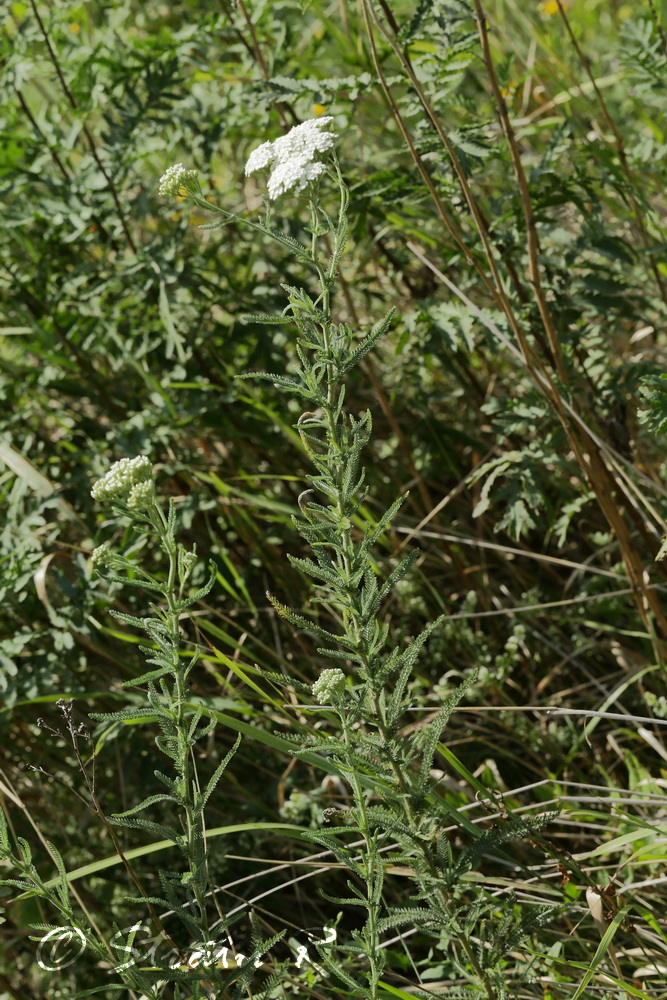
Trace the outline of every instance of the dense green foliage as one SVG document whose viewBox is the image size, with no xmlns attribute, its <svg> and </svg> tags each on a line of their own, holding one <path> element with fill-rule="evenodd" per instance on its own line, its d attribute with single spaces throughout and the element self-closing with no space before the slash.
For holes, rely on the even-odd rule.
<svg viewBox="0 0 667 1000">
<path fill-rule="evenodd" d="M 206 806 L 210 916 L 233 923 L 230 948 L 244 953 L 284 932 L 270 953 L 276 996 L 353 997 L 368 968 L 361 917 L 349 900 L 347 847 L 324 854 L 312 841 L 351 800 L 352 786 L 317 742 L 336 727 L 333 714 L 313 715 L 310 686 L 333 661 L 276 611 L 328 630 L 345 612 L 312 584 L 301 494 L 312 486 L 312 452 L 296 425 L 303 406 L 269 381 L 234 378 L 248 371 L 298 375 L 294 326 L 241 322 L 245 314 L 279 316 L 298 288 L 317 299 L 317 274 L 282 245 L 235 221 L 213 230 L 214 210 L 158 197 L 158 177 L 175 161 L 198 170 L 205 199 L 254 222 L 263 211 L 263 182 L 242 169 L 251 149 L 324 112 L 335 117 L 351 227 L 332 306 L 355 344 L 393 307 L 392 327 L 345 376 L 347 413 L 373 424 L 363 457 L 368 491 L 349 514 L 348 544 L 373 537 L 373 567 L 380 582 L 414 549 L 415 563 L 378 604 L 369 576 L 366 594 L 396 651 L 438 619 L 406 676 L 398 737 L 434 751 L 422 774 L 400 747 L 391 751 L 423 791 L 436 778 L 431 853 L 462 887 L 456 926 L 434 931 L 418 916 L 434 871 L 410 869 L 411 829 L 394 829 L 406 858 L 386 868 L 381 903 L 393 917 L 375 927 L 383 939 L 380 996 L 473 996 L 470 969 L 492 967 L 510 996 L 556 1000 L 571 996 L 667 997 L 664 863 L 667 694 L 665 687 L 665 361 L 661 335 L 667 308 L 665 31 L 659 3 L 606 0 L 427 0 L 423 2 L 110 3 L 30 2 L 3 6 L 0 323 L 0 486 L 4 502 L 0 558 L 1 803 L 11 836 L 29 840 L 36 879 L 53 879 L 62 856 L 77 921 L 88 913 L 108 944 L 118 930 L 152 920 L 129 870 L 153 899 L 165 896 L 157 870 L 180 869 L 180 852 L 160 832 L 177 822 L 156 773 L 168 765 L 145 713 L 145 666 L 133 617 L 146 620 L 150 595 L 92 573 L 91 550 L 107 539 L 166 593 L 164 547 L 157 532 L 139 535 L 92 500 L 89 489 L 115 459 L 149 454 L 178 515 L 180 543 L 202 555 L 190 580 L 197 604 L 180 610 L 182 632 L 201 655 L 189 675 L 188 701 L 218 725 L 188 750 L 204 783 L 220 779 Z M 9 888 L 0 947 L 0 998 L 65 997 L 108 984 L 118 950 L 91 947 L 57 974 L 37 963 L 36 925 L 55 926 L 64 872 L 48 898 Z M 271 224 L 293 240 L 309 240 L 307 202 L 273 204 Z M 348 981 L 329 977 L 314 946 L 334 925 Z M 430 747 L 432 716 L 463 683 L 440 743 Z M 147 798 L 153 830 L 110 822 Z M 180 995 L 175 976 L 163 996 L 199 996 L 186 974 Z M 181 950 L 194 941 L 183 924 L 166 921 Z M 268 980 L 258 979 L 234 984 L 238 995 L 256 996 Z M 358 777 L 371 788 L 376 764 L 360 755 Z M 382 516 L 407 490 L 410 495 L 389 525 Z M 477 957 L 459 946 L 463 926 Z M 217 577 L 206 595 L 209 558 Z M 544 830 L 536 817 L 557 807 Z"/>
</svg>

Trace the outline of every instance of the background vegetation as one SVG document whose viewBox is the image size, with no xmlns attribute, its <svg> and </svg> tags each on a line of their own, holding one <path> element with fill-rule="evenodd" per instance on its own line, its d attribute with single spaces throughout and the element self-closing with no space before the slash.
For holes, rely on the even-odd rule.
<svg viewBox="0 0 667 1000">
<path fill-rule="evenodd" d="M 142 615 L 145 597 L 91 578 L 90 552 L 110 534 L 89 489 L 115 458 L 147 453 L 157 462 L 162 489 L 174 497 L 192 543 L 217 563 L 217 586 L 193 613 L 203 656 L 191 682 L 198 703 L 220 720 L 215 740 L 199 746 L 202 768 L 213 770 L 242 733 L 241 746 L 209 805 L 208 826 L 236 830 L 209 837 L 222 911 L 253 908 L 267 936 L 287 927 L 283 959 L 337 917 L 316 887 L 340 893 L 339 874 L 287 825 L 313 828 L 347 790 L 309 762 L 288 757 L 286 736 L 307 730 L 299 702 L 255 675 L 256 666 L 311 683 L 328 662 L 276 615 L 266 595 L 312 613 L 309 582 L 286 558 L 302 546 L 291 521 L 309 467 L 293 424 L 298 414 L 268 385 L 233 379 L 246 370 L 284 371 L 292 358 L 290 330 L 241 325 L 240 314 L 283 310 L 280 284 L 308 281 L 294 263 L 241 227 L 204 231 L 205 214 L 158 198 L 157 179 L 176 160 L 197 169 L 215 201 L 250 217 L 261 209 L 261 188 L 242 172 L 249 150 L 306 118 L 334 114 L 355 222 L 336 308 L 359 331 L 395 305 L 401 318 L 348 385 L 351 412 L 373 411 L 369 498 L 359 517 L 371 524 L 405 488 L 411 496 L 384 542 L 389 563 L 407 545 L 420 547 L 418 565 L 388 609 L 397 643 L 447 611 L 416 665 L 411 690 L 418 728 L 458 682 L 479 673 L 453 718 L 438 760 L 455 845 L 515 813 L 563 807 L 539 846 L 521 841 L 480 859 L 470 879 L 493 887 L 500 904 L 570 903 L 507 961 L 519 997 L 667 996 L 666 823 L 665 564 L 660 560 L 667 516 L 663 326 L 667 307 L 665 13 L 654 0 L 545 0 L 385 2 L 91 3 L 31 2 L 3 6 L 1 142 L 0 483 L 5 510 L 0 538 L 0 666 L 2 763 L 0 797 L 17 834 L 58 844 L 69 870 L 98 863 L 72 880 L 81 901 L 109 935 L 138 916 L 120 864 L 99 865 L 115 848 L 91 801 L 58 700 L 73 699 L 73 719 L 91 732 L 79 748 L 105 814 L 120 812 L 154 791 L 159 756 L 149 726 L 91 723 L 86 715 L 130 706 L 143 696 L 120 684 L 142 672 L 137 635 L 110 619 L 109 607 Z M 84 958 L 55 977 L 38 967 L 29 924 L 48 918 L 33 899 L 11 900 L 0 933 L 0 998 L 66 997 L 99 983 L 100 969 Z M 450 955 L 407 930 L 389 940 L 385 982 L 402 996 L 418 983 L 436 994 L 458 983 Z M 305 962 L 283 978 L 284 996 L 341 996 Z M 146 835 L 124 828 L 118 834 L 125 849 L 147 845 Z M 298 236 L 300 220 L 278 208 L 281 226 Z M 342 907 L 338 934 L 355 927 L 356 914 Z M 45 848 L 37 864 L 48 878 L 54 867 Z M 150 885 L 152 855 L 137 861 Z M 248 928 L 241 922 L 233 940 L 241 948 Z M 403 898 L 399 875 L 386 891 Z"/>
</svg>

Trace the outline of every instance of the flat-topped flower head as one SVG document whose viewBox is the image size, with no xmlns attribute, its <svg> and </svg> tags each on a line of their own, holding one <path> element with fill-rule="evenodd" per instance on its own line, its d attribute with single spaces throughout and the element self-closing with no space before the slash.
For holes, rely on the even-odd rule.
<svg viewBox="0 0 667 1000">
<path fill-rule="evenodd" d="M 250 154 L 245 167 L 246 176 L 265 168 L 273 166 L 268 183 L 268 196 L 273 200 L 288 192 L 298 193 L 325 171 L 325 166 L 320 157 L 334 147 L 337 134 L 322 128 L 334 120 L 331 115 L 309 120 L 293 128 L 287 133 L 276 140 L 263 143 Z"/>
<path fill-rule="evenodd" d="M 289 132 L 275 140 L 273 144 L 274 157 L 279 162 L 292 158 L 307 158 L 310 162 L 315 158 L 316 154 L 325 152 L 332 148 L 337 137 L 335 133 L 323 130 L 323 126 L 333 121 L 332 115 L 308 120 L 299 125 L 292 128 Z"/>
<path fill-rule="evenodd" d="M 96 500 L 103 502 L 119 502 L 126 503 L 134 488 L 140 484 L 152 483 L 153 473 L 153 463 L 147 456 L 139 456 L 132 459 L 124 458 L 114 463 L 105 475 L 95 483 L 91 491 L 91 496 Z"/>
<path fill-rule="evenodd" d="M 161 196 L 166 197 L 170 197 L 177 196 L 188 180 L 194 180 L 197 176 L 197 171 L 192 169 L 188 170 L 180 162 L 169 168 L 160 179 L 158 191 Z"/>
</svg>

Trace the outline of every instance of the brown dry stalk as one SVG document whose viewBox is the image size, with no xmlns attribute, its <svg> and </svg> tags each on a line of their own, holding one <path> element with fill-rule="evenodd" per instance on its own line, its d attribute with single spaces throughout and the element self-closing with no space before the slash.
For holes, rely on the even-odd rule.
<svg viewBox="0 0 667 1000">
<path fill-rule="evenodd" d="M 647 5 L 649 9 L 651 18 L 653 22 L 660 40 L 660 44 L 664 55 L 667 57 L 667 37 L 661 23 L 660 17 L 655 5 L 654 0 L 647 0 Z"/>
<path fill-rule="evenodd" d="M 543 361 L 535 353 L 517 319 L 502 286 L 496 259 L 486 234 L 483 218 L 454 148 L 400 47 L 382 25 L 370 0 L 364 0 L 363 9 L 375 70 L 391 109 L 414 161 L 423 177 L 440 215 L 458 244 L 461 238 L 442 207 L 437 191 L 416 150 L 381 69 L 371 23 L 371 17 L 394 51 L 448 154 L 479 233 L 493 278 L 493 287 L 485 274 L 484 283 L 507 318 L 528 371 L 557 415 L 583 475 L 593 491 L 601 511 L 618 542 L 628 577 L 642 621 L 650 635 L 653 631 L 648 612 L 653 612 L 662 632 L 667 636 L 667 621 L 657 596 L 647 585 L 648 581 L 642 561 L 634 548 L 632 537 L 614 496 L 618 493 L 622 504 L 634 519 L 638 516 L 634 499 L 628 496 L 625 485 L 608 467 L 593 434 L 589 434 L 583 420 L 577 420 L 579 436 L 575 431 L 560 393 Z M 529 275 L 549 345 L 548 354 L 562 383 L 567 385 L 568 379 L 557 330 L 550 312 L 541 280 L 538 235 L 527 182 L 516 138 L 498 82 L 491 57 L 484 12 L 480 0 L 474 0 L 484 60 L 493 90 L 503 131 L 507 141 L 520 193 L 526 226 Z M 480 270 L 478 262 L 474 260 L 476 271 Z M 467 250 L 466 258 L 471 261 L 471 254 Z"/>
<path fill-rule="evenodd" d="M 380 65 L 369 13 L 375 18 L 375 13 L 367 0 L 363 1 L 363 10 L 372 59 L 376 73 L 391 111 L 412 158 L 429 192 L 440 217 L 457 247 L 475 270 L 489 293 L 497 304 L 502 308 L 498 293 L 484 272 L 478 260 L 466 245 L 453 220 L 444 207 L 433 182 L 414 144 Z"/>
<path fill-rule="evenodd" d="M 614 496 L 618 494 L 625 509 L 635 513 L 635 504 L 627 495 L 625 486 L 608 467 L 595 440 L 580 425 L 581 445 L 560 404 L 559 395 L 556 391 L 551 401 L 558 414 L 581 469 L 595 494 L 598 504 L 618 542 L 630 584 L 633 590 L 640 615 L 649 635 L 652 631 L 648 615 L 649 609 L 653 612 L 663 634 L 667 637 L 667 621 L 657 595 L 647 588 L 648 579 L 641 559 L 636 551 L 628 528 Z M 528 186 L 517 141 L 499 85 L 490 51 L 485 13 L 480 0 L 473 0 L 476 12 L 484 62 L 488 73 L 503 131 L 507 141 L 520 193 L 527 230 L 527 249 L 531 279 L 535 292 L 538 306 L 548 339 L 557 362 L 557 371 L 563 383 L 567 385 L 567 374 L 563 366 L 558 335 L 553 322 L 541 282 L 539 259 L 539 244 Z"/>
<path fill-rule="evenodd" d="M 231 5 L 240 10 L 249 33 L 251 41 L 247 40 L 241 31 L 233 26 L 233 12 L 227 0 L 218 0 L 218 4 L 227 17 L 235 33 L 250 55 L 255 59 L 262 77 L 265 82 L 271 78 L 257 35 L 253 22 L 242 0 Z M 298 117 L 288 102 L 280 101 L 275 104 L 281 126 L 285 129 L 289 128 L 286 111 L 290 114 L 294 124 L 299 122 Z"/>
<path fill-rule="evenodd" d="M 564 362 L 559 337 L 548 306 L 541 280 L 539 260 L 539 243 L 536 224 L 528 184 L 516 138 L 492 62 L 484 13 L 480 0 L 473 0 L 477 17 L 480 40 L 484 62 L 487 69 L 501 124 L 509 149 L 519 190 L 526 228 L 529 275 L 557 374 L 565 385 L 567 381 L 567 373 Z"/>
<path fill-rule="evenodd" d="M 520 337 L 520 331 L 501 281 L 496 257 L 489 238 L 490 226 L 473 194 L 467 177 L 454 147 L 441 122 L 430 103 L 413 69 L 410 61 L 392 35 L 384 28 L 375 11 L 370 0 L 365 0 L 365 4 L 369 9 L 378 28 L 392 48 L 408 77 L 423 108 L 446 150 L 462 192 L 478 231 L 492 276 L 495 289 L 495 297 L 500 307 L 505 314 L 516 335 Z M 520 301 L 526 301 L 525 291 L 518 275 L 514 269 L 512 262 L 505 259 L 505 265 L 516 289 Z M 369 27 L 369 37 L 372 41 Z"/>
<path fill-rule="evenodd" d="M 658 597 L 650 585 L 642 563 L 635 551 L 633 542 L 626 524 L 613 498 L 614 488 L 624 488 L 621 478 L 616 480 L 608 467 L 594 435 L 574 408 L 564 400 L 554 383 L 531 366 L 530 360 L 524 360 L 529 376 L 555 410 L 566 433 L 580 468 L 595 495 L 601 510 L 618 541 L 629 581 L 643 623 L 649 634 L 654 635 L 647 609 L 654 613 L 662 631 L 667 636 L 667 623 Z M 484 316 L 471 301 L 437 268 L 412 244 L 407 244 L 410 250 L 484 322 Z M 568 410 L 575 417 L 586 451 L 582 451 L 582 447 L 569 418 Z M 508 346 L 521 358 L 521 353 L 508 342 Z M 656 646 L 656 656 L 660 656 L 662 650 Z M 496 329 L 495 324 L 487 324 Z"/>
</svg>

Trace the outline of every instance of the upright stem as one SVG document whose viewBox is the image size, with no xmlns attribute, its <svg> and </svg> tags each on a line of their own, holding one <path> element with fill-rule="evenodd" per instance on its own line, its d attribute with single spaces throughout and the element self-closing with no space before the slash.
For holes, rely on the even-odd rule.
<svg viewBox="0 0 667 1000">
<path fill-rule="evenodd" d="M 379 938 L 377 927 L 379 908 L 374 899 L 374 877 L 373 866 L 377 859 L 377 852 L 375 848 L 375 841 L 370 831 L 364 793 L 354 764 L 349 725 L 343 711 L 339 716 L 348 753 L 349 773 L 359 820 L 359 826 L 365 841 L 366 849 L 364 860 L 364 865 L 366 880 L 368 918 L 367 923 L 367 931 L 370 945 L 368 957 L 370 968 L 369 984 L 373 999 L 377 996 L 379 973 L 377 967 L 377 953 L 379 945 Z"/>
<path fill-rule="evenodd" d="M 339 558 L 347 585 L 348 606 L 344 611 L 345 626 L 354 638 L 357 652 L 368 677 L 372 677 L 374 664 L 368 659 L 366 643 L 363 639 L 357 589 L 352 587 L 352 574 L 356 553 L 351 524 L 346 514 L 343 478 L 345 465 L 346 433 L 336 412 L 336 379 L 332 360 L 327 363 L 325 417 L 326 435 L 336 454 L 332 477 L 336 492 L 334 503 L 342 527 L 340 531 L 341 546 Z M 365 799 L 352 758 L 348 722 L 342 711 L 340 718 L 348 754 L 352 787 L 366 847 L 369 907 L 368 931 L 372 936 L 374 949 L 379 944 L 377 932 L 377 907 L 371 904 L 372 882 L 372 871 L 369 866 L 375 855 L 371 843 Z M 401 793 L 405 819 L 419 847 L 430 875 L 437 878 L 438 871 L 427 845 L 421 839 L 412 804 L 410 784 L 405 771 L 392 753 L 387 756 Z M 321 287 L 320 301 L 322 314 L 321 328 L 325 355 L 329 353 L 331 342 L 330 329 L 331 323 L 329 283 L 319 263 L 317 235 L 313 231 L 312 242 L 313 262 L 317 270 Z M 472 945 L 464 930 L 457 931 L 458 940 L 488 1000 L 496 1000 L 496 992 L 480 965 Z M 371 694 L 371 702 L 375 718 L 373 720 L 386 744 L 391 739 L 377 694 Z M 446 909 L 453 916 L 452 901 L 448 891 L 443 886 L 440 891 Z M 318 218 L 316 201 L 314 197 L 311 203 L 311 228 L 316 231 Z M 374 955 L 370 955 L 371 976 L 376 983 Z M 339 173 L 342 191 L 343 183 Z"/>
<path fill-rule="evenodd" d="M 374 899 L 374 887 L 373 866 L 377 856 L 374 838 L 369 825 L 365 796 L 356 769 L 350 735 L 350 729 L 345 713 L 341 712 L 340 719 L 347 751 L 347 762 L 360 828 L 365 844 L 364 864 L 366 880 L 368 918 L 366 928 L 369 941 L 369 985 L 372 997 L 377 998 L 379 975 L 377 964 L 377 953 L 379 946 L 377 923 L 379 908 Z M 337 489 L 336 509 L 341 519 L 345 517 L 344 500 L 342 485 L 344 458 L 338 423 L 335 416 L 334 396 L 336 385 L 332 361 L 327 363 L 326 389 L 327 393 L 325 409 L 326 417 L 326 431 L 329 442 L 338 454 L 334 476 Z M 325 354 L 329 353 L 331 346 L 330 326 L 332 321 L 330 307 L 330 290 L 329 283 L 319 262 L 319 249 L 317 231 L 319 219 L 316 200 L 314 196 L 311 201 L 312 259 L 317 270 L 321 288 L 320 304 L 323 316 L 321 327 Z M 342 533 L 343 537 L 344 564 L 347 581 L 350 579 L 350 565 L 347 554 L 352 543 L 351 528 L 345 528 Z"/>
<path fill-rule="evenodd" d="M 177 547 L 168 529 L 168 523 L 160 506 L 158 504 L 159 519 L 155 523 L 159 533 L 162 546 L 169 559 L 169 570 L 164 592 L 167 605 L 167 622 L 170 639 L 173 645 L 173 670 L 175 689 L 174 705 L 178 735 L 179 759 L 177 766 L 182 785 L 186 829 L 187 851 L 192 879 L 192 886 L 199 913 L 199 923 L 204 943 L 208 941 L 209 932 L 205 898 L 200 890 L 196 876 L 196 851 L 198 842 L 204 843 L 204 830 L 201 814 L 194 808 L 190 749 L 184 711 L 187 694 L 187 684 L 180 656 L 180 633 L 178 604 L 175 594 L 178 565 L 178 552 Z"/>
</svg>

